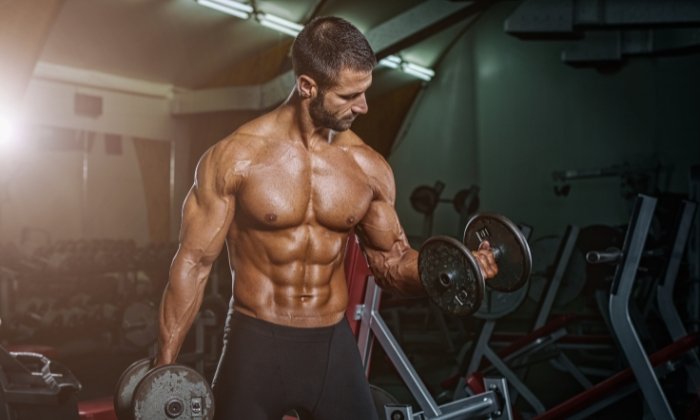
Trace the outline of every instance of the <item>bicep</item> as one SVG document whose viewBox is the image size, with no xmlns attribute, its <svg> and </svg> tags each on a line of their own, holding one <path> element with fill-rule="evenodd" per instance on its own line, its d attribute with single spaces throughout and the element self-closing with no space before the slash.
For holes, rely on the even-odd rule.
<svg viewBox="0 0 700 420">
<path fill-rule="evenodd" d="M 180 246 L 183 251 L 200 256 L 204 260 L 214 260 L 221 251 L 225 242 L 227 232 L 232 219 L 235 204 L 232 197 L 222 197 L 193 187 L 188 194 L 183 206 L 182 219 L 182 225 L 180 235 Z"/>
<path fill-rule="evenodd" d="M 398 251 L 405 246 L 408 247 L 408 242 L 401 226 L 397 215 L 392 203 L 383 200 L 379 200 L 371 203 L 367 213 L 361 222 L 359 232 L 365 246 L 367 253 L 390 253 Z"/>
<path fill-rule="evenodd" d="M 417 295 L 423 292 L 418 280 L 417 257 L 417 252 L 411 248 L 392 204 L 381 201 L 373 202 L 368 213 L 359 226 L 358 232 L 371 269 L 375 276 L 378 283 L 382 288 L 408 295 Z"/>
<path fill-rule="evenodd" d="M 227 185 L 225 178 L 219 175 L 221 168 L 212 162 L 209 156 L 205 155 L 197 169 L 196 180 L 188 194 L 183 205 L 181 230 L 180 235 L 180 250 L 207 263 L 213 262 L 222 250 L 235 210 L 235 201 L 233 193 Z"/>
</svg>

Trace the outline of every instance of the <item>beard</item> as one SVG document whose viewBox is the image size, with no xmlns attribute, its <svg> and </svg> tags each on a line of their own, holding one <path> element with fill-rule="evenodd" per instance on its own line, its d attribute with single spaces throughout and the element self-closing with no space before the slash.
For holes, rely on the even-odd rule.
<svg viewBox="0 0 700 420">
<path fill-rule="evenodd" d="M 345 131 L 350 128 L 355 118 L 354 113 L 350 117 L 338 118 L 326 109 L 323 104 L 325 95 L 322 92 L 310 101 L 309 110 L 312 120 L 316 126 L 326 128 L 335 131 Z"/>
</svg>

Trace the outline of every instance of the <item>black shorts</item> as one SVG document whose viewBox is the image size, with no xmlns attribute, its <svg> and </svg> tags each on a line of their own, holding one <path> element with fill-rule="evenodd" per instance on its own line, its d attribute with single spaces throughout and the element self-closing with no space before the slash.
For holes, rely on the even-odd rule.
<svg viewBox="0 0 700 420">
<path fill-rule="evenodd" d="M 297 328 L 277 325 L 235 312 L 228 319 L 222 355 L 214 378 L 215 420 L 279 420 L 291 410 L 298 410 L 304 420 L 310 417 L 314 420 L 357 420 L 378 419 L 355 340 L 345 319 L 333 326 L 318 328 Z"/>
</svg>

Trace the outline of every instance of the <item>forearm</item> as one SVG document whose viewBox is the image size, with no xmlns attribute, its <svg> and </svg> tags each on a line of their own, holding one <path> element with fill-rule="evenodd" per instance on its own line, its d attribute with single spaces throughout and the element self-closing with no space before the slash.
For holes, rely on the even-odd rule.
<svg viewBox="0 0 700 420">
<path fill-rule="evenodd" d="M 159 351 L 154 364 L 159 365 L 174 363 L 189 330 L 197 314 L 202 301 L 207 278 L 211 270 L 211 264 L 187 258 L 183 256 L 176 256 L 171 268 L 169 281 L 165 289 L 160 306 L 159 321 L 160 325 L 159 338 Z"/>
<path fill-rule="evenodd" d="M 406 296 L 417 296 L 424 295 L 425 291 L 419 279 L 418 262 L 418 252 L 406 246 L 398 255 L 389 256 L 378 261 L 371 265 L 378 284 L 381 288 L 390 292 Z"/>
</svg>

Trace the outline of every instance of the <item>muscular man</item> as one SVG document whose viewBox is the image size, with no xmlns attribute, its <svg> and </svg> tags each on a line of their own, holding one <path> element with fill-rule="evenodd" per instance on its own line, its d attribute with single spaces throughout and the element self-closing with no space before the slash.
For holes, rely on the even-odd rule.
<svg viewBox="0 0 700 420">
<path fill-rule="evenodd" d="M 214 381 L 216 419 L 280 419 L 290 408 L 309 413 L 315 419 L 377 419 L 354 339 L 344 316 L 348 299 L 343 263 L 347 236 L 355 228 L 378 284 L 389 291 L 412 295 L 424 294 L 418 275 L 417 252 L 410 247 L 394 208 L 395 190 L 393 173 L 385 160 L 348 129 L 356 117 L 368 111 L 365 94 L 371 83 L 376 58 L 365 38 L 353 25 L 337 17 L 313 19 L 298 36 L 291 49 L 296 85 L 288 100 L 276 109 L 244 125 L 207 151 L 198 164 L 194 183 L 184 203 L 180 242 L 161 305 L 158 365 L 173 363 L 199 308 L 211 266 L 226 243 L 231 270 L 235 270 L 232 310 L 227 323 L 224 348 Z M 486 249 L 475 253 L 487 278 L 495 276 L 497 269 L 491 252 Z"/>
</svg>

